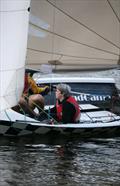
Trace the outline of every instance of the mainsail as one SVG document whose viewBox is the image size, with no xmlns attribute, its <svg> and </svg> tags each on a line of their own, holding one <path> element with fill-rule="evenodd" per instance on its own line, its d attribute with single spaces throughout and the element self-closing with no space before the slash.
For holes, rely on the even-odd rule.
<svg viewBox="0 0 120 186">
<path fill-rule="evenodd" d="M 24 71 L 26 52 L 27 43 L 28 29 L 29 12 L 30 0 L 0 0 L 0 111 L 13 106 L 16 105 L 22 93 L 24 84 Z"/>
<path fill-rule="evenodd" d="M 28 41 L 28 46 L 26 63 L 28 67 L 39 69 L 42 64 L 51 64 L 54 69 L 59 70 L 72 70 L 89 69 L 112 68 L 117 67 L 118 62 L 120 53 L 120 0 L 31 0 L 30 27 L 30 33 Z"/>
</svg>

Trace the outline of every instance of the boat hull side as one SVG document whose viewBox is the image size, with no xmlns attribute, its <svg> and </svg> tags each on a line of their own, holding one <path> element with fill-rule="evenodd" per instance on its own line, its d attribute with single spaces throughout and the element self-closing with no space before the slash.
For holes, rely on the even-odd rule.
<svg viewBox="0 0 120 186">
<path fill-rule="evenodd" d="M 100 137 L 105 137 L 103 138 L 109 137 L 120 136 L 120 125 L 114 125 L 114 124 L 109 126 L 89 127 L 83 127 L 83 125 L 82 125 L 78 127 L 73 126 L 69 127 L 66 123 L 66 128 L 65 125 L 64 125 L 60 127 L 56 125 L 40 124 L 39 122 L 38 124 L 34 123 L 32 124 L 28 122 L 24 122 L 16 121 L 18 122 L 6 121 L 1 121 L 0 124 L 0 135 L 5 136 L 17 136 L 36 135 L 67 135 L 65 136 L 73 135 L 78 136 L 81 138 Z M 74 125 L 76 125 L 75 123 Z"/>
</svg>

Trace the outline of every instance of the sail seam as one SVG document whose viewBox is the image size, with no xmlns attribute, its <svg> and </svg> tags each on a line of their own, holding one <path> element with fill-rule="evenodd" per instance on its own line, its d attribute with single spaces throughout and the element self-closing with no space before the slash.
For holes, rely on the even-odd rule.
<svg viewBox="0 0 120 186">
<path fill-rule="evenodd" d="M 31 25 L 36 27 L 51 34 L 53 34 L 57 36 L 70 41 L 84 46 L 95 49 L 96 50 L 102 51 L 106 53 L 108 53 L 119 56 L 118 54 L 113 52 L 109 51 L 99 48 L 93 46 L 83 43 L 82 43 L 78 41 L 76 41 L 65 36 L 58 34 L 54 32 L 54 33 L 51 31 L 45 29 L 37 25 L 30 22 Z"/>
<path fill-rule="evenodd" d="M 75 22 L 81 25 L 87 29 L 88 30 L 95 34 L 104 40 L 111 44 L 119 49 L 120 49 L 120 47 L 116 45 L 116 44 L 109 40 L 104 37 L 91 28 L 88 27 L 88 26 L 81 22 L 76 19 L 70 15 L 66 12 L 59 8 L 51 2 L 48 0 L 46 0 L 46 1 L 58 10 L 71 19 Z"/>
<path fill-rule="evenodd" d="M 79 58 L 92 59 L 101 59 L 101 60 L 105 58 L 92 58 L 80 56 L 74 56 L 61 53 L 58 53 L 54 52 L 54 53 L 46 51 L 43 51 L 31 48 L 27 48 L 28 50 L 32 50 L 32 51 L 44 53 L 51 54 L 60 55 L 68 57 Z M 117 60 L 115 59 L 106 59 L 109 60 Z M 118 54 L 118 56 L 119 56 L 119 55 Z"/>
<path fill-rule="evenodd" d="M 15 12 L 21 12 L 28 11 L 28 9 L 23 9 L 19 10 L 8 10 L 0 11 L 0 13 L 3 12 L 1 13 L 12 12 L 10 13 Z"/>
</svg>

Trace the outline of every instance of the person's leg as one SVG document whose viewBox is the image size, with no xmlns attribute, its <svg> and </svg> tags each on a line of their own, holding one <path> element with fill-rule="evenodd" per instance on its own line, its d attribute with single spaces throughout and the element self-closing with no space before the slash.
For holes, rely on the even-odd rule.
<svg viewBox="0 0 120 186">
<path fill-rule="evenodd" d="M 40 113 L 44 108 L 44 100 L 43 96 L 39 94 L 34 94 L 36 95 L 31 95 L 29 98 L 29 102 L 28 103 L 30 108 L 33 110 L 36 108 L 34 107 L 37 107 Z"/>
<path fill-rule="evenodd" d="M 26 111 L 26 106 L 27 104 L 25 99 L 23 98 L 25 97 L 21 97 L 17 105 L 11 108 L 15 111 L 18 112 L 22 112 L 22 113 Z"/>
<path fill-rule="evenodd" d="M 33 118 L 37 117 L 37 114 L 30 108 L 28 103 L 27 100 L 26 101 L 24 97 L 21 97 L 19 103 L 20 108 L 21 110 L 24 114 L 28 114 L 29 116 Z"/>
</svg>

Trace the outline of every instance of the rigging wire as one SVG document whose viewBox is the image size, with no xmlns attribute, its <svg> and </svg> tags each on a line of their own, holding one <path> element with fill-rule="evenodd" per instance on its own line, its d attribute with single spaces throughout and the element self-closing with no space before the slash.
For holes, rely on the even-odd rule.
<svg viewBox="0 0 120 186">
<path fill-rule="evenodd" d="M 54 7 L 53 14 L 53 23 L 52 28 L 53 28 L 52 32 L 54 33 L 55 25 L 55 9 Z M 54 40 L 55 36 L 56 35 L 52 34 L 52 54 L 55 54 L 54 53 Z M 53 60 L 53 55 L 52 55 L 52 59 L 50 60 Z M 55 3 L 56 5 L 56 0 Z"/>
<path fill-rule="evenodd" d="M 6 115 L 10 122 L 12 122 L 12 121 L 6 110 L 4 111 Z"/>
<path fill-rule="evenodd" d="M 119 22 L 120 24 L 120 19 L 112 6 L 112 5 L 109 0 L 107 0 L 108 3 L 112 10 Z"/>
<path fill-rule="evenodd" d="M 119 22 L 120 24 L 120 19 L 112 6 L 112 5 L 109 0 L 107 0 L 108 3 L 112 10 Z M 120 57 L 120 52 L 119 50 L 119 56 L 118 63 L 119 65 Z M 119 8 L 120 8 L 120 7 L 119 6 Z"/>
</svg>

